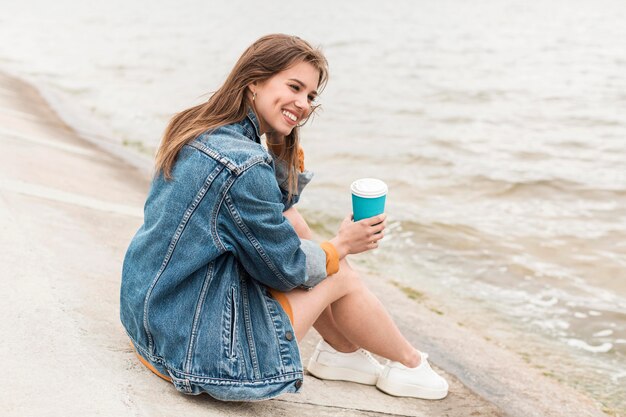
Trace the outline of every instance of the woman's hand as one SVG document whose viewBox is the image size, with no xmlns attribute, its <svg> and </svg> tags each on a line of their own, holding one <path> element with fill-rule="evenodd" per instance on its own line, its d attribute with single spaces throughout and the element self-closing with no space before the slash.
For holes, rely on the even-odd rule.
<svg viewBox="0 0 626 417">
<path fill-rule="evenodd" d="M 386 226 L 386 214 L 380 214 L 380 215 L 354 222 L 352 221 L 351 216 L 345 218 L 341 224 L 337 236 L 329 241 L 335 246 L 341 260 L 349 254 L 355 254 L 367 251 L 378 247 L 378 241 L 384 237 L 384 230 Z"/>
</svg>

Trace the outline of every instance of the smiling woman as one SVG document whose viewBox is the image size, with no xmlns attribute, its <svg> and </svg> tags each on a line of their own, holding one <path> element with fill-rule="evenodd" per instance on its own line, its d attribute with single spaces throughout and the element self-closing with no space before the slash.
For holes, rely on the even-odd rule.
<svg viewBox="0 0 626 417">
<path fill-rule="evenodd" d="M 297 193 L 297 176 L 299 140 L 299 119 L 303 124 L 315 108 L 311 103 L 317 95 L 317 91 L 307 92 L 308 112 L 304 114 L 303 108 L 296 109 L 295 94 L 290 107 L 292 114 L 288 119 L 296 115 L 296 124 L 276 131 L 276 115 L 271 115 L 270 109 L 279 106 L 271 99 L 285 101 L 289 98 L 280 93 L 282 87 L 296 93 L 306 88 L 305 80 L 314 90 L 323 89 L 328 79 L 327 61 L 322 53 L 298 37 L 285 35 L 267 35 L 253 44 L 242 54 L 224 83 L 211 97 L 207 102 L 181 112 L 173 118 L 168 127 L 157 153 L 156 162 L 157 170 L 162 170 L 166 178 L 170 178 L 172 167 L 181 148 L 189 141 L 198 135 L 208 130 L 242 120 L 251 108 L 255 110 L 255 114 L 263 125 L 259 134 L 267 133 L 267 139 L 287 168 L 286 183 L 289 200 Z M 262 116 L 257 113 L 255 108 L 259 106 L 254 90 L 269 88 L 268 93 L 260 97 Z M 298 101 L 298 106 L 304 106 L 302 102 Z M 290 77 L 285 77 L 286 72 L 290 73 Z"/>
<path fill-rule="evenodd" d="M 449 385 L 429 367 L 427 359 L 404 338 L 377 298 L 365 286 L 344 257 L 377 248 L 386 226 L 384 214 L 355 222 L 347 215 L 334 239 L 320 244 L 312 241 L 309 227 L 293 206 L 312 174 L 304 169 L 298 131 L 314 109 L 313 102 L 327 80 L 327 63 L 322 53 L 298 37 L 283 35 L 267 35 L 250 46 L 239 59 L 222 87 L 204 103 L 175 115 L 167 128 L 157 155 L 157 170 L 145 205 L 144 222 L 130 244 L 124 260 L 121 291 L 121 319 L 142 364 L 181 391 L 190 394 L 208 393 L 217 399 L 235 401 L 258 400 L 300 390 L 303 383 L 303 372 L 298 343 L 313 325 L 323 338 L 308 366 L 309 372 L 322 379 L 337 379 L 373 385 L 392 395 L 436 399 L 446 397 Z M 390 359 L 386 367 L 377 363 L 368 350 Z M 267 136 L 268 150 L 261 143 L 262 134 Z"/>
<path fill-rule="evenodd" d="M 253 108 L 259 120 L 261 130 L 260 134 L 280 135 L 285 136 L 289 135 L 294 128 L 311 114 L 313 103 L 318 94 L 316 90 L 318 86 L 320 75 L 320 71 L 308 62 L 299 62 L 299 63 L 279 73 L 262 83 L 256 82 L 249 87 L 252 93 Z"/>
<path fill-rule="evenodd" d="M 313 104 L 318 94 L 317 89 L 321 81 L 325 78 L 325 74 L 320 69 L 309 62 L 302 61 L 262 82 L 255 82 L 249 86 L 252 107 L 259 120 L 260 134 L 265 134 L 269 149 L 283 161 L 287 161 L 288 170 L 286 187 L 288 191 L 288 199 L 292 198 L 294 194 L 300 192 L 295 172 L 296 163 L 300 164 L 301 149 L 299 145 L 298 128 L 304 124 L 315 108 Z"/>
</svg>

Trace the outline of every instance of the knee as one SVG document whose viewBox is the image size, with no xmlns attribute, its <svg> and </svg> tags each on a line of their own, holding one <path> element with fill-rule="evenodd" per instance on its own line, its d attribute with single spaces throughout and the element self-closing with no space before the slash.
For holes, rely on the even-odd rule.
<svg viewBox="0 0 626 417">
<path fill-rule="evenodd" d="M 342 262 L 340 265 L 340 269 L 338 275 L 341 275 L 340 279 L 346 288 L 346 292 L 352 292 L 360 290 L 365 287 L 358 272 L 353 269 L 346 263 Z"/>
<path fill-rule="evenodd" d="M 288 220 L 294 229 L 298 236 L 302 239 L 312 239 L 312 233 L 306 222 L 296 209 L 294 206 L 282 213 Z"/>
</svg>

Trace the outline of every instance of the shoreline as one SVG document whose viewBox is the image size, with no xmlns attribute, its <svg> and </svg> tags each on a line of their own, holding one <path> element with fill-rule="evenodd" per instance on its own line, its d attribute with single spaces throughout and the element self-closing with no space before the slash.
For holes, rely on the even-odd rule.
<svg viewBox="0 0 626 417">
<path fill-rule="evenodd" d="M 46 351 L 35 334 L 21 333 L 2 350 L 6 357 L 17 357 L 22 347 L 33 361 L 25 370 L 19 363 L 8 364 L 10 374 L 17 375 L 17 386 L 27 385 L 24 371 L 38 369 L 47 380 L 64 371 L 65 363 L 51 366 L 55 353 L 63 357 L 69 351 L 83 363 L 89 363 L 113 379 L 104 385 L 110 395 L 102 410 L 110 411 L 119 408 L 139 414 L 156 410 L 155 396 L 165 396 L 178 412 L 212 407 L 222 415 L 240 415 L 244 409 L 252 415 L 270 411 L 287 410 L 307 415 L 325 415 L 340 409 L 370 415 L 381 413 L 396 415 L 495 415 L 520 416 L 603 415 L 589 398 L 548 378 L 527 364 L 517 355 L 499 347 L 409 298 L 402 288 L 396 288 L 388 279 L 369 276 L 363 278 L 385 304 L 407 338 L 429 352 L 435 366 L 443 370 L 451 385 L 449 398 L 436 402 L 392 398 L 379 393 L 375 388 L 346 383 L 323 381 L 307 376 L 304 393 L 287 395 L 255 407 L 234 406 L 205 399 L 185 397 L 157 381 L 151 380 L 133 359 L 116 316 L 120 266 L 125 247 L 139 223 L 150 171 L 132 162 L 134 151 L 120 144 L 108 146 L 101 141 L 89 140 L 69 126 L 48 103 L 50 98 L 26 82 L 0 72 L 0 117 L 4 127 L 0 134 L 1 156 L 4 168 L 0 172 L 0 211 L 0 225 L 9 239 L 0 245 L 13 261 L 8 269 L 23 277 L 25 282 L 4 282 L 5 294 L 13 295 L 7 306 L 7 316 L 29 328 L 40 320 L 38 311 L 23 313 L 24 292 L 35 305 L 59 319 L 57 332 L 48 334 L 54 346 L 64 346 L 66 350 Z M 14 388 L 15 384 L 4 388 L 9 411 L 20 414 L 29 409 L 28 399 L 42 407 L 51 402 L 54 394 L 44 392 L 37 398 Z M 81 393 L 95 377 L 76 372 L 67 384 Z M 79 267 L 83 260 L 90 260 L 104 271 L 103 282 L 82 279 L 94 274 L 92 263 Z M 308 358 L 318 336 L 311 332 L 302 345 L 303 358 Z M 96 303 L 104 295 L 104 307 L 87 307 L 73 296 L 78 292 Z M 23 253 L 27 245 L 24 235 L 36 238 L 32 242 L 46 242 Z M 106 364 L 113 362 L 113 371 L 107 366 L 93 364 L 93 357 L 102 358 Z M 43 259 L 30 266 L 28 256 L 41 254 Z M 38 217 L 42 212 L 58 221 L 51 224 Z M 65 269 L 58 259 L 65 256 L 73 268 Z M 12 320 L 7 320 L 4 326 L 5 334 L 11 334 Z M 47 288 L 51 291 L 32 291 L 31 287 Z M 73 323 L 79 323 L 83 332 L 76 332 Z M 93 406 L 86 402 L 81 405 L 90 411 Z M 75 345 L 65 345 L 71 339 Z"/>
<path fill-rule="evenodd" d="M 144 153 L 134 150 L 132 143 L 125 143 L 116 139 L 115 135 L 112 131 L 108 130 L 91 115 L 87 111 L 72 103 L 69 97 L 62 99 L 50 89 L 33 81 L 8 71 L 0 67 L 0 77 L 7 77 L 29 86 L 35 90 L 50 109 L 69 129 L 84 140 L 110 154 L 120 158 L 149 177 L 153 169 L 153 158 Z"/>
</svg>

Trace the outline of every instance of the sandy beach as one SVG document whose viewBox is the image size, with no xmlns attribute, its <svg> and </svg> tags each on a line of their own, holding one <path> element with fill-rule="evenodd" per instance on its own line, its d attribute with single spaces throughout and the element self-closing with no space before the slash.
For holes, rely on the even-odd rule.
<svg viewBox="0 0 626 417">
<path fill-rule="evenodd" d="M 80 137 L 57 116 L 32 86 L 0 73 L 0 248 L 4 259 L 0 284 L 3 341 L 0 346 L 6 376 L 0 386 L 0 413 L 4 416 L 130 415 L 137 416 L 183 415 L 282 416 L 375 416 L 604 416 L 595 402 L 529 365 L 528 361 L 450 319 L 386 277 L 364 276 L 364 280 L 382 300 L 411 342 L 430 355 L 431 362 L 450 382 L 450 395 L 440 402 L 393 398 L 369 386 L 320 380 L 307 375 L 302 393 L 259 403 L 222 403 L 205 396 L 185 396 L 144 368 L 135 358 L 119 320 L 119 291 L 121 264 L 128 243 L 142 221 L 142 208 L 149 185 L 149 173 L 133 166 L 110 151 L 102 149 Z M 312 331 L 301 347 L 306 362 L 319 336 Z"/>
</svg>

